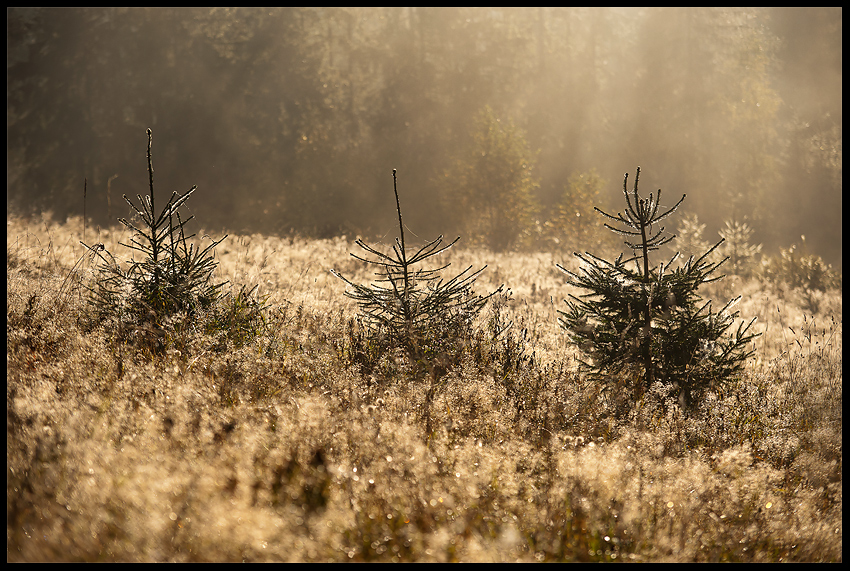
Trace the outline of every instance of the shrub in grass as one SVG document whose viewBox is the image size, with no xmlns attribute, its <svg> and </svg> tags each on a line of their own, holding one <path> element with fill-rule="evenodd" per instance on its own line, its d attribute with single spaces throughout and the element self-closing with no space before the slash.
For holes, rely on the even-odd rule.
<svg viewBox="0 0 850 571">
<path fill-rule="evenodd" d="M 805 290 L 826 291 L 832 289 L 841 289 L 841 275 L 822 259 L 818 256 L 806 253 L 795 244 L 786 249 L 780 249 L 779 255 L 764 258 L 760 270 L 761 275 L 765 280 L 777 285 L 782 284 L 791 288 L 800 288 Z M 805 237 L 802 238 L 805 245 Z"/>
<path fill-rule="evenodd" d="M 750 277 L 756 267 L 762 248 L 761 244 L 750 244 L 750 239 L 754 230 L 746 223 L 733 220 L 726 220 L 724 228 L 719 231 L 719 235 L 723 238 L 723 244 L 718 250 L 720 256 L 729 257 L 730 269 L 731 273 L 741 276 Z"/>
<path fill-rule="evenodd" d="M 718 233 L 723 240 L 722 245 L 714 251 L 713 256 L 716 261 L 728 256 L 729 262 L 728 270 L 733 274 L 744 277 L 751 277 L 757 265 L 762 248 L 761 244 L 754 245 L 749 243 L 754 231 L 747 223 L 729 219 L 724 222 L 724 227 Z M 709 243 L 701 238 L 706 226 L 700 223 L 696 214 L 681 217 L 676 238 L 679 251 L 687 255 L 696 254 L 708 248 Z"/>
</svg>

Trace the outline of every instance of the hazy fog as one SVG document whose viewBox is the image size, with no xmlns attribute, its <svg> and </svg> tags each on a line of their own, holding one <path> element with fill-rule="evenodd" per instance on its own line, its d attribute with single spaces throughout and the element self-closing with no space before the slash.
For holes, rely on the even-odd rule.
<svg viewBox="0 0 850 571">
<path fill-rule="evenodd" d="M 530 153 L 523 165 L 535 180 L 536 223 L 545 222 L 561 199 L 569 176 L 594 170 L 605 180 L 605 205 L 618 209 L 623 174 L 640 166 L 643 191 L 661 189 L 671 202 L 687 192 L 684 212 L 696 212 L 714 237 L 725 219 L 747 220 L 768 252 L 806 238 L 806 248 L 840 265 L 842 232 L 842 9 L 585 9 L 563 8 L 495 9 L 390 8 L 284 9 L 77 9 L 11 8 L 7 12 L 7 208 L 24 212 L 50 209 L 58 219 L 83 213 L 83 180 L 87 179 L 86 214 L 98 225 L 129 213 L 120 196 L 147 193 L 145 128 L 153 129 L 153 158 L 158 197 L 199 186 L 188 206 L 205 228 L 270 233 L 382 235 L 393 231 L 392 168 L 397 168 L 406 224 L 424 239 L 459 231 L 454 175 L 459 162 L 469 161 L 474 119 L 487 105 L 504 124 L 514 125 Z"/>
</svg>

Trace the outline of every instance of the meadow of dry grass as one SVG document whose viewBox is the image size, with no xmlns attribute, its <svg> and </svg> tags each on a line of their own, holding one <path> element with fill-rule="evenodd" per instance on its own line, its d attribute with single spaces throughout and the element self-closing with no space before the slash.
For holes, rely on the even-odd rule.
<svg viewBox="0 0 850 571">
<path fill-rule="evenodd" d="M 368 269 L 348 255 L 357 250 L 352 241 L 231 236 L 216 249 L 220 275 L 234 284 L 257 284 L 270 305 L 266 329 L 241 347 L 192 329 L 160 332 L 174 341 L 161 353 L 117 342 L 113 325 L 87 326 L 84 280 L 91 279 L 93 264 L 82 254 L 82 221 L 54 222 L 7 218 L 7 561 L 842 561 L 842 292 L 806 295 L 731 277 L 703 293 L 718 298 L 742 294 L 741 317 L 758 316 L 757 350 L 744 375 L 685 415 L 675 404 L 646 399 L 625 417 L 614 415 L 620 395 L 604 392 L 577 372 L 575 354 L 555 320 L 569 289 L 554 263 L 572 263 L 568 253 L 495 254 L 456 247 L 442 257 L 458 269 L 489 264 L 475 286 L 483 294 L 504 283 L 513 296 L 498 301 L 500 315 L 515 322 L 505 339 L 464 360 L 437 383 L 414 372 L 401 355 L 389 354 L 367 369 L 352 359 L 350 326 L 357 310 L 329 269 L 334 267 L 354 281 L 369 282 Z M 126 231 L 87 228 L 87 243 L 101 242 L 115 254 L 126 258 Z"/>
</svg>

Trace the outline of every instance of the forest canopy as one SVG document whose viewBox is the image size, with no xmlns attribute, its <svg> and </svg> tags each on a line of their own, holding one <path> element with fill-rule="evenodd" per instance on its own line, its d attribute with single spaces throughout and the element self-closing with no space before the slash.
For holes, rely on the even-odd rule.
<svg viewBox="0 0 850 571">
<path fill-rule="evenodd" d="M 514 218 L 537 228 L 559 215 L 559 203 L 571 178 L 593 171 L 609 182 L 600 192 L 603 207 L 617 199 L 622 172 L 642 165 L 647 187 L 662 188 L 672 196 L 688 193 L 688 208 L 714 233 L 729 219 L 748 222 L 766 251 L 800 241 L 833 264 L 841 262 L 842 126 L 842 8 L 804 9 L 774 8 L 257 8 L 7 8 L 7 210 L 24 214 L 49 210 L 57 219 L 83 214 L 86 183 L 86 216 L 102 225 L 128 214 L 122 197 L 146 193 L 145 129 L 156 132 L 158 191 L 165 197 L 196 185 L 202 198 L 191 207 L 205 228 L 277 234 L 382 236 L 393 230 L 394 212 L 386 178 L 394 167 L 406 182 L 407 225 L 421 237 L 464 230 L 453 206 L 466 190 L 458 187 L 464 176 L 473 181 L 482 112 L 515 138 L 503 144 L 523 150 L 521 191 L 534 201 L 533 215 Z"/>
</svg>

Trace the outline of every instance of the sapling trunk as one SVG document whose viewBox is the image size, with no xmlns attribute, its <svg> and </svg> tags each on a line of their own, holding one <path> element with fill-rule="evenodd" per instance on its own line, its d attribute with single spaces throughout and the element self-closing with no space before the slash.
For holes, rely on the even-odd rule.
<svg viewBox="0 0 850 571">
<path fill-rule="evenodd" d="M 396 201 L 399 224 L 400 236 L 400 252 L 401 264 L 403 271 L 403 293 L 401 302 L 403 307 L 405 323 L 408 329 L 412 329 L 412 320 L 413 318 L 410 305 L 410 286 L 409 265 L 407 261 L 402 212 L 400 206 L 400 202 L 397 187 L 397 170 L 393 168 L 393 188 Z"/>
</svg>

